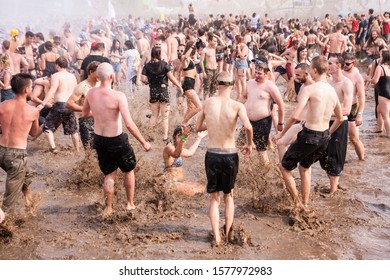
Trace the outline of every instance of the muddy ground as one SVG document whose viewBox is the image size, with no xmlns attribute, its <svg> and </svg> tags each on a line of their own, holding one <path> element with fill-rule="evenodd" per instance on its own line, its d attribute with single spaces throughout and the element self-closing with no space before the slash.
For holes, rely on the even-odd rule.
<svg viewBox="0 0 390 280">
<path fill-rule="evenodd" d="M 255 152 L 250 158 L 240 157 L 240 168 L 235 194 L 236 211 L 234 224 L 235 234 L 234 243 L 215 248 L 211 246 L 210 225 L 208 215 L 209 196 L 205 193 L 190 197 L 175 193 L 163 175 L 162 151 L 163 143 L 159 138 L 153 143 L 153 150 L 149 153 L 144 152 L 134 138 L 130 137 L 138 159 L 135 201 L 138 208 L 129 212 L 124 210 L 125 198 L 122 177 L 118 178 L 114 202 L 114 214 L 105 220 L 100 215 L 103 209 L 102 177 L 93 153 L 73 154 L 70 137 L 63 136 L 61 128 L 55 135 L 60 151 L 57 155 L 49 154 L 47 141 L 42 137 L 35 141 L 28 141 L 29 165 L 35 174 L 31 188 L 38 203 L 33 209 L 24 209 L 21 197 L 18 214 L 8 216 L 5 223 L 0 226 L 0 259 L 25 259 L 29 260 L 52 259 L 144 259 L 278 259 L 390 259 L 390 195 L 389 178 L 390 140 L 375 132 L 372 90 L 367 93 L 368 98 L 363 125 L 360 130 L 366 150 L 366 161 L 358 161 L 353 146 L 349 145 L 344 173 L 340 181 L 341 189 L 331 198 L 324 191 L 328 185 L 327 176 L 317 163 L 313 166 L 311 205 L 317 217 L 306 217 L 303 222 L 290 225 L 289 215 L 291 208 L 291 201 L 276 167 L 276 152 L 273 148 L 268 152 L 273 161 L 272 168 L 266 169 L 258 162 Z M 194 157 L 184 161 L 186 180 L 205 184 L 204 159 L 207 137 Z M 133 116 L 142 131 L 146 132 L 147 118 L 147 89 L 140 89 L 135 96 L 129 96 L 130 108 Z M 5 173 L 1 171 L 0 195 L 4 192 Z M 178 123 L 177 112 L 172 112 L 171 127 Z M 290 112 L 295 103 L 288 103 L 287 106 Z M 223 204 L 220 212 L 223 218 Z"/>
</svg>

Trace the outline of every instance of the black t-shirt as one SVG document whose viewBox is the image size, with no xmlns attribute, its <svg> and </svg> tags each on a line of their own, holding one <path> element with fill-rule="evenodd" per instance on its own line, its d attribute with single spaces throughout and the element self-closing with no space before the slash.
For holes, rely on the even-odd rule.
<svg viewBox="0 0 390 280">
<path fill-rule="evenodd" d="M 86 70 L 90 62 L 97 61 L 101 63 L 106 62 L 110 63 L 110 60 L 106 57 L 104 57 L 100 55 L 89 55 L 83 60 L 80 70 L 81 68 L 84 72 L 83 80 L 88 78 L 88 74 Z"/>
<path fill-rule="evenodd" d="M 222 20 L 215 20 L 214 23 L 215 28 L 218 30 L 220 30 L 223 23 Z"/>
<path fill-rule="evenodd" d="M 142 71 L 142 75 L 148 76 L 148 80 L 150 88 L 161 88 L 162 83 L 163 84 L 168 87 L 168 79 L 167 74 L 170 70 L 170 68 L 167 62 L 163 61 L 159 61 L 155 62 L 150 62 L 145 65 Z"/>
</svg>

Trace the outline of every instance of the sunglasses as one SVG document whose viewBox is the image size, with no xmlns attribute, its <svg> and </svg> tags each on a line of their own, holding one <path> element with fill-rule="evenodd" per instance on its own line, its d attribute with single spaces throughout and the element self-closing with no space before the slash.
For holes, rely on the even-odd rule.
<svg viewBox="0 0 390 280">
<path fill-rule="evenodd" d="M 217 85 L 229 86 L 233 86 L 234 84 L 234 82 L 219 81 L 217 81 Z"/>
<path fill-rule="evenodd" d="M 183 53 L 185 51 L 183 50 L 177 50 L 177 52 L 179 52 Z"/>
<path fill-rule="evenodd" d="M 349 66 L 355 63 L 353 62 L 348 62 L 350 63 L 345 62 L 344 64 L 345 66 Z"/>
</svg>

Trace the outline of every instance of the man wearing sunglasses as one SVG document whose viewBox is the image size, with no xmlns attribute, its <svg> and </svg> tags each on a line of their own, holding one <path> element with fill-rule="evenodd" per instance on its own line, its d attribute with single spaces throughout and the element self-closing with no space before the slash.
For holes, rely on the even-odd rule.
<svg viewBox="0 0 390 280">
<path fill-rule="evenodd" d="M 345 119 L 332 135 L 327 148 L 327 152 L 320 158 L 321 167 L 326 171 L 330 181 L 330 187 L 329 194 L 333 194 L 337 191 L 339 180 L 343 170 L 346 156 L 348 141 L 348 119 L 347 117 L 350 113 L 352 104 L 353 92 L 353 84 L 348 78 L 343 75 L 342 70 L 344 65 L 344 61 L 340 55 L 331 55 L 328 61 L 328 75 L 332 76 L 328 80 L 329 83 L 335 90 L 342 108 L 342 112 Z M 331 116 L 330 126 L 334 123 L 335 117 Z"/>
<path fill-rule="evenodd" d="M 352 81 L 353 85 L 353 95 L 352 106 L 350 114 L 348 117 L 349 125 L 348 132 L 350 140 L 354 146 L 357 155 L 360 160 L 364 160 L 364 146 L 360 139 L 358 127 L 362 124 L 363 118 L 363 113 L 365 105 L 365 89 L 364 80 L 359 71 L 355 66 L 356 59 L 354 55 L 350 53 L 344 53 L 343 56 L 344 61 L 343 74 Z"/>
<path fill-rule="evenodd" d="M 176 79 L 180 82 L 181 80 L 181 73 L 182 69 L 181 64 L 181 59 L 184 53 L 185 48 L 185 44 L 180 44 L 177 49 L 177 57 L 176 59 L 172 61 L 173 69 L 173 74 Z M 179 90 L 177 90 L 176 97 L 176 103 L 181 117 L 184 113 L 183 102 L 184 99 L 183 94 L 184 93 Z"/>
</svg>

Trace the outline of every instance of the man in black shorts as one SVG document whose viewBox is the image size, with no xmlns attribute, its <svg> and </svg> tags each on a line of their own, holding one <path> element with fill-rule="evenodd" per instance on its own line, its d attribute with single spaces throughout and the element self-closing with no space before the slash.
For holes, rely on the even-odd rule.
<svg viewBox="0 0 390 280">
<path fill-rule="evenodd" d="M 134 171 L 136 164 L 136 159 L 132 148 L 129 143 L 127 134 L 123 133 L 122 126 L 122 119 L 128 131 L 142 144 L 145 151 L 149 151 L 151 147 L 141 134 L 132 119 L 129 111 L 127 99 L 124 93 L 110 89 L 114 78 L 114 71 L 112 66 L 108 63 L 101 63 L 96 70 L 98 77 L 101 82 L 101 86 L 90 89 L 85 99 L 83 106 L 82 117 L 87 117 L 91 116 L 91 112 L 99 112 L 93 116 L 94 118 L 94 146 L 98 155 L 99 166 L 105 177 L 103 187 L 106 207 L 103 212 L 104 217 L 113 214 L 112 206 L 115 182 L 118 166 L 125 175 L 124 185 L 126 192 L 127 202 L 125 207 L 127 211 L 135 208 L 134 199 L 135 178 Z"/>
<path fill-rule="evenodd" d="M 209 138 L 208 145 L 208 149 L 205 159 L 205 165 L 208 183 L 207 184 L 207 192 L 211 194 L 210 205 L 210 219 L 213 232 L 215 245 L 219 246 L 221 242 L 221 237 L 219 231 L 219 215 L 220 191 L 224 192 L 225 210 L 225 231 L 226 241 L 230 240 L 232 227 L 234 216 L 234 209 L 233 190 L 238 170 L 238 156 L 235 144 L 235 133 L 238 117 L 241 120 L 246 131 L 247 144 L 242 149 L 244 155 L 249 156 L 252 151 L 252 143 L 253 131 L 246 112 L 244 105 L 229 98 L 233 85 L 233 81 L 230 72 L 221 72 L 217 77 L 217 89 L 219 94 L 210 98 L 205 101 L 203 109 L 200 113 L 196 126 L 196 131 L 202 131 L 207 129 Z"/>
<path fill-rule="evenodd" d="M 269 69 L 268 64 L 258 60 L 255 60 L 255 79 L 252 79 L 247 82 L 247 89 L 243 96 L 246 100 L 245 105 L 247 112 L 253 128 L 253 137 L 254 143 L 261 159 L 264 164 L 269 164 L 269 158 L 267 152 L 268 140 L 272 125 L 271 106 L 273 100 L 278 106 L 278 124 L 277 128 L 279 132 L 283 129 L 284 121 L 284 103 L 277 87 L 274 82 L 270 81 L 267 77 Z"/>
<path fill-rule="evenodd" d="M 307 210 L 309 199 L 311 185 L 310 166 L 319 159 L 321 155 L 325 152 L 331 135 L 340 125 L 343 121 L 343 115 L 341 106 L 337 95 L 332 86 L 328 84 L 326 80 L 328 68 L 328 62 L 325 56 L 314 57 L 311 63 L 311 73 L 315 83 L 307 86 L 300 92 L 300 96 L 297 107 L 284 128 L 281 133 L 275 136 L 275 140 L 279 140 L 300 117 L 301 112 L 306 106 L 307 110 L 306 121 L 302 131 L 298 133 L 297 140 L 291 144 L 284 156 L 280 167 L 286 186 L 292 197 L 294 202 L 293 217 L 298 219 L 300 212 Z M 302 201 L 299 197 L 292 171 L 298 164 L 301 177 Z M 331 127 L 329 129 L 329 120 L 334 113 L 335 119 Z"/>
</svg>

